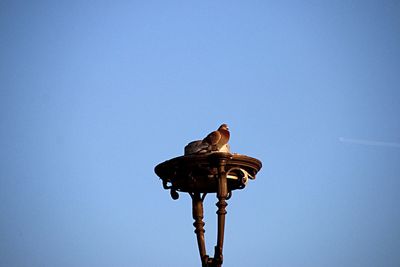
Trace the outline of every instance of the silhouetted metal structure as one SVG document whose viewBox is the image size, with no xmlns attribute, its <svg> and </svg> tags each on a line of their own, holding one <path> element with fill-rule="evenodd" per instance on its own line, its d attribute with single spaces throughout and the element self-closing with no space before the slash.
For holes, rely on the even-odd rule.
<svg viewBox="0 0 400 267">
<path fill-rule="evenodd" d="M 262 167 L 261 161 L 244 155 L 221 152 L 215 152 L 211 153 L 187 155 L 174 158 L 166 161 L 160 164 L 155 167 L 155 172 L 162 180 L 163 188 L 169 190 L 173 199 L 179 199 L 179 192 L 185 192 L 189 193 L 192 199 L 192 209 L 195 231 L 202 264 L 203 267 L 218 267 L 222 266 L 223 260 L 223 247 L 225 220 L 227 201 L 232 195 L 232 191 L 238 189 L 243 189 L 246 185 L 249 178 L 254 179 L 257 173 Z M 216 193 L 218 200 L 216 204 L 218 208 L 217 213 L 218 224 L 217 231 L 217 243 L 215 247 L 214 257 L 209 257 L 206 252 L 205 244 L 203 214 L 203 201 L 208 193 Z"/>
</svg>

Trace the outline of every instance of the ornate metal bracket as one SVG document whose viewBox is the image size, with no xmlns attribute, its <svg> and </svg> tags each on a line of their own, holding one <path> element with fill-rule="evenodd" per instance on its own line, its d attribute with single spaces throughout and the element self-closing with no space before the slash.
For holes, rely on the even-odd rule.
<svg viewBox="0 0 400 267">
<path fill-rule="evenodd" d="M 223 247 L 227 201 L 231 196 L 233 190 L 242 189 L 246 186 L 248 179 L 255 179 L 256 174 L 262 168 L 262 164 L 259 160 L 243 155 L 220 152 L 206 154 L 181 156 L 166 161 L 156 166 L 155 169 L 156 174 L 161 178 L 164 189 L 170 190 L 171 196 L 174 200 L 179 198 L 178 192 L 185 192 L 189 193 L 192 199 L 192 212 L 199 251 L 203 267 L 218 267 L 222 266 L 223 260 Z M 208 193 L 216 193 L 218 200 L 216 204 L 218 208 L 217 213 L 217 242 L 214 253 L 214 257 L 210 257 L 206 254 L 204 231 L 204 222 L 203 201 Z"/>
</svg>

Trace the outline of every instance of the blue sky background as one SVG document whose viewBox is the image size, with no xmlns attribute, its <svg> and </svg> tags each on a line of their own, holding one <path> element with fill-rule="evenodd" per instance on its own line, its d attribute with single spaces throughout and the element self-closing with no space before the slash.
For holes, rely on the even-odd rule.
<svg viewBox="0 0 400 267">
<path fill-rule="evenodd" d="M 183 153 L 183 147 L 190 141 L 200 139 L 223 123 L 231 125 L 231 151 L 259 158 L 264 165 L 256 180 L 250 182 L 245 190 L 235 192 L 229 202 L 224 253 L 226 266 L 255 266 L 288 267 L 330 266 L 395 267 L 400 266 L 400 148 L 395 145 L 379 145 L 370 142 L 400 143 L 400 3 L 395 1 L 0 1 L 0 266 L 14 267 L 153 266 L 200 266 L 191 212 L 190 196 L 181 194 L 179 201 L 173 201 L 153 171 L 154 165 Z M 206 237 L 208 253 L 213 255 L 216 227 L 215 196 L 208 196 L 206 203 Z M 340 137 L 365 141 L 345 142 Z"/>
</svg>

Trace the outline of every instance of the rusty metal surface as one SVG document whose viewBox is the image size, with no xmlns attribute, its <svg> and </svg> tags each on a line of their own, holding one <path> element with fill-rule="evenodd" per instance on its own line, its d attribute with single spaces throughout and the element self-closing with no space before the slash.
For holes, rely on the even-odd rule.
<svg viewBox="0 0 400 267">
<path fill-rule="evenodd" d="M 184 192 L 216 193 L 218 189 L 217 176 L 218 178 L 218 167 L 219 161 L 223 159 L 226 161 L 225 172 L 234 174 L 239 169 L 243 169 L 245 170 L 254 177 L 261 168 L 262 164 L 259 160 L 244 155 L 219 152 L 207 154 L 182 156 L 168 160 L 156 166 L 155 169 L 156 174 L 162 179 L 164 188 Z M 245 185 L 238 174 L 238 180 L 228 179 L 228 190 L 231 191 L 244 188 Z"/>
</svg>

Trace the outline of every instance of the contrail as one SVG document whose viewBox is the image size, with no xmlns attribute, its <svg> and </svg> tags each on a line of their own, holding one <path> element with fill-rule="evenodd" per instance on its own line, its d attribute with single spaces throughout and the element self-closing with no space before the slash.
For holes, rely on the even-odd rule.
<svg viewBox="0 0 400 267">
<path fill-rule="evenodd" d="M 389 147 L 400 148 L 400 143 L 388 142 L 386 142 L 371 140 L 357 139 L 340 137 L 339 140 L 340 142 L 351 143 L 362 145 L 377 146 L 382 146 Z"/>
</svg>

